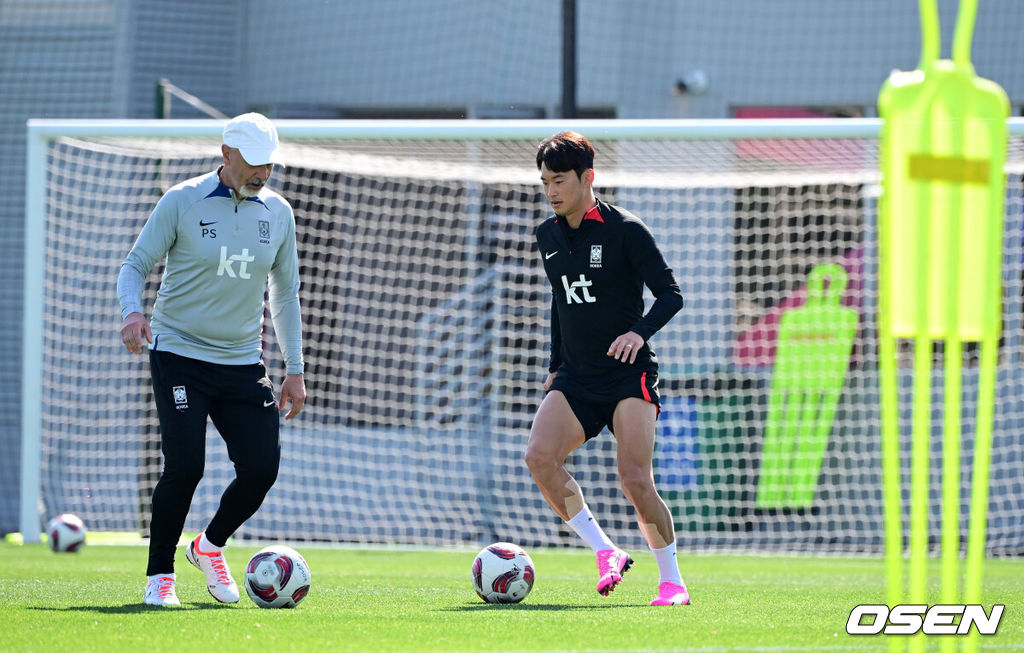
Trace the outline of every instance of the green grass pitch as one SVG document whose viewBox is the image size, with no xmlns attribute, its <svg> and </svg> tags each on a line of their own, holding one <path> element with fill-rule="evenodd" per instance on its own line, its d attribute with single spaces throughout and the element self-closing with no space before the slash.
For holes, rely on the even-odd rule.
<svg viewBox="0 0 1024 653">
<path fill-rule="evenodd" d="M 884 567 L 881 558 L 680 554 L 680 563 L 694 600 L 692 606 L 650 608 L 657 580 L 656 566 L 650 552 L 634 551 L 637 564 L 608 598 L 596 595 L 593 555 L 579 549 L 530 549 L 537 571 L 536 586 L 524 602 L 517 605 L 486 605 L 472 591 L 469 573 L 475 550 L 406 550 L 331 548 L 296 545 L 311 565 L 313 584 L 308 597 L 294 610 L 261 610 L 244 595 L 237 605 L 220 605 L 207 594 L 201 575 L 179 554 L 177 558 L 179 609 L 142 606 L 146 548 L 91 544 L 78 554 L 53 554 L 43 545 L 0 544 L 0 651 L 95 651 L 99 652 L 232 651 L 617 651 L 884 651 L 888 642 L 883 636 L 848 636 L 844 629 L 851 608 L 858 603 L 885 603 Z M 982 639 L 982 651 L 1024 650 L 1024 560 L 995 558 L 986 563 L 984 604 L 1002 603 L 1007 606 L 997 636 Z M 228 560 L 238 581 L 248 559 L 259 548 L 238 543 L 228 549 Z"/>
</svg>

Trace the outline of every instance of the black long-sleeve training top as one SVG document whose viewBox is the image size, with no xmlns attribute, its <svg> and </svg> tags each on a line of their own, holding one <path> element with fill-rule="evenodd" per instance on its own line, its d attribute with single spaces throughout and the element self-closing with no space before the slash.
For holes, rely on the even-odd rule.
<svg viewBox="0 0 1024 653">
<path fill-rule="evenodd" d="M 570 228 L 565 217 L 551 216 L 537 227 L 536 236 L 540 255 L 553 292 L 551 311 L 551 355 L 549 371 L 566 370 L 581 381 L 617 374 L 630 369 L 656 369 L 657 360 L 647 341 L 683 306 L 683 300 L 678 284 L 646 225 L 637 217 L 618 207 L 599 201 L 587 214 L 577 229 Z M 628 331 L 636 332 L 645 342 L 633 365 L 625 364 L 607 355 L 608 348 L 615 339 Z M 649 311 L 644 315 L 643 284 L 650 288 L 655 300 Z"/>
</svg>

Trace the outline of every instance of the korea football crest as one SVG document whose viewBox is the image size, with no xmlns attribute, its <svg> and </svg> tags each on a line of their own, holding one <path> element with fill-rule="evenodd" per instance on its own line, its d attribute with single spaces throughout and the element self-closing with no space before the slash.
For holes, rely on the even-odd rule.
<svg viewBox="0 0 1024 653">
<path fill-rule="evenodd" d="M 180 411 L 189 409 L 187 394 L 185 386 L 172 386 L 172 394 L 176 409 Z"/>
<path fill-rule="evenodd" d="M 603 249 L 602 245 L 592 245 L 590 252 L 590 268 L 602 268 L 602 259 Z"/>
<path fill-rule="evenodd" d="M 259 242 L 262 244 L 270 244 L 271 233 L 270 226 L 270 222 L 266 220 L 259 220 L 258 225 Z"/>
</svg>

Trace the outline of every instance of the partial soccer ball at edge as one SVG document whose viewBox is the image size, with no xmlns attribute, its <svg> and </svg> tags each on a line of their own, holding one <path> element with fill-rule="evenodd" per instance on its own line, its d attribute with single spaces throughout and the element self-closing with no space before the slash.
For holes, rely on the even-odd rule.
<svg viewBox="0 0 1024 653">
<path fill-rule="evenodd" d="M 528 595 L 533 587 L 535 574 L 534 565 L 529 555 L 517 545 L 506 542 L 497 542 L 482 549 L 476 557 L 472 565 L 471 575 L 474 588 L 479 597 L 489 603 L 518 603 Z"/>
<path fill-rule="evenodd" d="M 297 551 L 285 545 L 272 545 L 262 549 L 251 558 L 246 568 L 245 577 L 245 589 L 252 601 L 262 608 L 294 608 L 306 595 L 310 588 L 311 574 L 307 562 Z"/>
<path fill-rule="evenodd" d="M 53 518 L 47 523 L 46 530 L 49 547 L 56 553 L 77 552 L 84 546 L 87 529 L 81 519 L 74 514 L 64 513 Z"/>
</svg>

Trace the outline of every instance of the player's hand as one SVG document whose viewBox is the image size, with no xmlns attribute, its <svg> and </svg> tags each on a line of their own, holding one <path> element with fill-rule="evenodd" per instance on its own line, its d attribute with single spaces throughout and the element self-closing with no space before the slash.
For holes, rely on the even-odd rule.
<svg viewBox="0 0 1024 653">
<path fill-rule="evenodd" d="M 307 396 L 305 388 L 302 374 L 291 374 L 286 376 L 280 391 L 280 397 L 278 407 L 279 411 L 284 411 L 290 401 L 291 405 L 286 415 L 284 419 L 290 419 L 299 413 L 302 409 Z"/>
<path fill-rule="evenodd" d="M 557 370 L 556 372 L 550 372 L 543 384 L 543 391 L 549 391 L 557 374 Z"/>
<path fill-rule="evenodd" d="M 145 344 L 152 343 L 153 337 L 150 325 L 144 316 L 138 312 L 134 312 L 126 316 L 123 322 L 120 330 L 122 342 L 128 351 L 135 354 L 141 353 Z"/>
<path fill-rule="evenodd" d="M 638 352 L 644 344 L 644 339 L 634 332 L 630 331 L 616 338 L 608 349 L 607 355 L 612 357 L 622 362 L 631 364 L 635 362 Z"/>
</svg>

